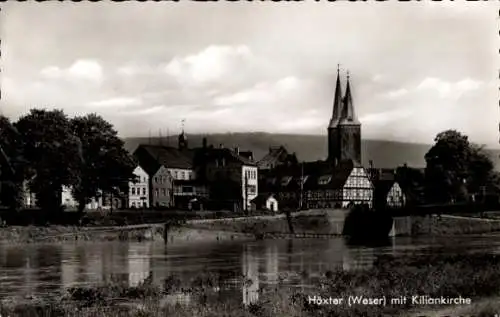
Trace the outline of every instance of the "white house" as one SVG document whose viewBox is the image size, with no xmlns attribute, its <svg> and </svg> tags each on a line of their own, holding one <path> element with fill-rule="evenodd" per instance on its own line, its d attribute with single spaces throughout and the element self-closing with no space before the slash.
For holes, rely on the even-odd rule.
<svg viewBox="0 0 500 317">
<path fill-rule="evenodd" d="M 406 201 L 406 197 L 403 192 L 398 182 L 394 182 L 390 188 L 386 198 L 386 202 L 387 206 L 394 208 L 402 207 L 405 205 Z"/>
<path fill-rule="evenodd" d="M 129 182 L 129 188 L 128 203 L 130 208 L 149 208 L 149 178 L 148 174 L 144 171 L 145 170 L 138 165 L 133 172 L 136 177 L 137 182 Z"/>
<path fill-rule="evenodd" d="M 254 165 L 242 165 L 242 178 L 241 182 L 242 186 L 242 196 L 243 200 L 247 205 L 249 209 L 251 206 L 251 201 L 257 197 L 258 193 L 258 167 Z"/>
<path fill-rule="evenodd" d="M 67 186 L 63 186 L 62 188 L 61 197 L 61 203 L 65 208 L 70 209 L 76 208 L 78 207 L 78 203 L 73 197 L 72 192 L 72 188 Z"/>
<path fill-rule="evenodd" d="M 273 212 L 277 212 L 278 210 L 278 202 L 276 198 L 275 198 L 273 194 L 259 194 L 258 196 L 251 201 L 253 211 L 254 210 L 268 210 Z"/>
<path fill-rule="evenodd" d="M 371 208 L 373 201 L 373 186 L 370 180 L 366 171 L 363 167 L 359 166 L 355 166 L 351 171 L 347 179 L 344 184 L 343 189 L 343 198 L 342 207 L 345 207 L 351 203 L 367 203 Z"/>
</svg>

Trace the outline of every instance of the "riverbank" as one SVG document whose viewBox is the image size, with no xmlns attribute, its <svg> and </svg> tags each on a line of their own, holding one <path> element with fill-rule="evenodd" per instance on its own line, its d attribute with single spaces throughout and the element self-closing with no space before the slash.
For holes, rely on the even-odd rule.
<svg viewBox="0 0 500 317">
<path fill-rule="evenodd" d="M 348 211 L 344 210 L 309 210 L 292 213 L 292 223 L 295 235 L 290 235 L 290 228 L 285 214 L 209 219 L 171 220 L 166 233 L 164 223 L 151 223 L 138 225 L 104 226 L 100 225 L 78 226 L 12 226 L 0 227 L 0 243 L 40 243 L 79 241 L 99 242 L 104 241 L 164 241 L 172 243 L 266 239 L 271 238 L 305 238 L 342 236 L 345 232 L 345 222 Z M 500 219 L 456 216 L 450 215 L 429 215 L 427 216 L 413 216 L 394 218 L 393 226 L 389 236 L 445 236 L 488 233 L 500 231 Z M 365 225 L 373 225 L 374 221 Z"/>
<path fill-rule="evenodd" d="M 104 227 L 86 227 L 52 226 L 43 227 L 37 226 L 20 226 L 4 227 L 0 228 L 0 243 L 11 243 L 21 244 L 42 243 L 77 242 L 129 241 L 130 242 L 157 241 L 166 242 L 170 244 L 197 243 L 204 243 L 240 240 L 255 240 L 255 234 L 236 232 L 232 232 L 221 230 L 212 230 L 200 228 L 193 228 L 188 225 L 170 226 L 165 233 L 165 224 L 146 224 L 144 225 L 116 226 Z"/>
<path fill-rule="evenodd" d="M 5 316 L 189 316 L 234 316 L 238 317 L 263 316 L 291 317 L 296 316 L 336 316 L 343 317 L 366 316 L 430 316 L 446 312 L 451 316 L 459 313 L 471 316 L 492 316 L 499 311 L 498 296 L 500 296 L 500 257 L 492 255 L 443 255 L 437 250 L 435 255 L 416 258 L 395 259 L 389 256 L 381 257 L 370 270 L 362 271 L 347 271 L 339 270 L 325 272 L 319 282 L 307 291 L 288 288 L 282 284 L 270 287 L 258 287 L 259 297 L 249 305 L 245 305 L 240 301 L 227 301 L 224 296 L 217 297 L 212 295 L 226 287 L 221 276 L 207 276 L 202 273 L 187 285 L 182 285 L 175 276 L 168 277 L 162 285 L 152 285 L 147 283 L 134 287 L 118 284 L 111 284 L 93 287 L 73 288 L 57 294 L 49 294 L 43 298 L 16 298 L 4 299 L 0 304 L 0 315 Z M 347 299 L 351 296 L 370 298 L 409 298 L 414 295 L 451 298 L 470 298 L 472 304 L 456 305 L 440 305 L 407 302 L 382 305 L 347 304 Z M 308 297 L 325 298 L 343 298 L 345 302 L 338 304 L 318 305 L 308 301 Z M 248 282 L 242 277 L 239 284 L 249 286 Z"/>
</svg>

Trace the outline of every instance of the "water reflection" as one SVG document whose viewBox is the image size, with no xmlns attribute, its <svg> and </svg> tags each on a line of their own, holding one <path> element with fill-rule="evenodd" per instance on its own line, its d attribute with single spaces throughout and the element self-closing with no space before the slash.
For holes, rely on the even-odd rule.
<svg viewBox="0 0 500 317">
<path fill-rule="evenodd" d="M 302 240 L 268 240 L 245 243 L 225 243 L 185 246 L 165 245 L 161 243 L 120 243 L 31 245 L 22 247 L 4 245 L 0 247 L 0 297 L 16 295 L 42 295 L 69 287 L 117 282 L 130 286 L 136 286 L 145 282 L 163 286 L 166 278 L 173 275 L 180 281 L 182 287 L 188 289 L 199 279 L 200 275 L 212 275 L 217 277 L 216 283 L 206 290 L 214 295 L 206 300 L 232 300 L 246 304 L 255 302 L 263 289 L 273 287 L 280 283 L 305 290 L 326 272 L 339 269 L 348 270 L 368 269 L 380 255 L 400 256 L 421 246 L 427 246 L 428 242 L 417 242 L 407 239 L 390 239 L 386 245 L 373 247 L 347 245 L 343 239 L 304 239 Z M 190 293 L 178 293 L 165 298 L 166 302 L 191 302 L 195 299 Z"/>
</svg>

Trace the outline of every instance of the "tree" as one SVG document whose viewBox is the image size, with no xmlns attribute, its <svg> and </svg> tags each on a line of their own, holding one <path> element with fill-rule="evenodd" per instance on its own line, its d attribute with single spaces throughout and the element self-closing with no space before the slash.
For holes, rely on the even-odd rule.
<svg viewBox="0 0 500 317">
<path fill-rule="evenodd" d="M 38 206 L 47 211 L 61 211 L 61 191 L 63 186 L 72 186 L 78 182 L 78 168 L 81 164 L 82 156 L 82 148 L 80 140 L 72 134 L 69 120 L 62 110 L 31 109 L 30 113 L 20 118 L 15 126 L 24 140 L 23 152 L 28 164 L 26 171 L 26 175 L 29 180 L 28 186 L 35 193 Z"/>
<path fill-rule="evenodd" d="M 0 180 L 2 183 L 2 189 L 0 192 L 0 200 L 5 205 L 9 206 L 11 210 L 17 211 L 22 206 L 23 200 L 23 193 L 22 186 L 24 178 L 24 169 L 26 165 L 26 162 L 23 156 L 23 141 L 19 133 L 9 119 L 3 116 L 0 116 L 0 149 L 3 160 L 0 164 L 2 168 L 0 175 Z"/>
<path fill-rule="evenodd" d="M 492 179 L 493 167 L 492 161 L 484 151 L 482 147 L 472 144 L 468 141 L 468 137 L 454 130 L 447 130 L 437 135 L 435 139 L 435 144 L 428 152 L 425 156 L 427 164 L 425 172 L 426 184 L 426 195 L 430 202 L 437 203 L 442 203 L 466 199 L 469 193 L 477 193 L 482 186 L 487 186 Z"/>
<path fill-rule="evenodd" d="M 96 114 L 90 114 L 83 117 L 76 117 L 71 120 L 71 130 L 73 134 L 81 140 L 82 147 L 83 159 L 78 168 L 78 182 L 73 188 L 73 194 L 78 203 L 78 208 L 79 212 L 83 212 L 85 204 L 89 202 L 91 198 L 97 198 L 100 190 L 111 193 L 116 195 L 124 191 L 128 191 L 128 182 L 135 180 L 135 176 L 133 172 L 136 166 L 131 156 L 124 148 L 124 143 L 118 136 L 112 125 Z"/>
<path fill-rule="evenodd" d="M 489 185 L 493 180 L 492 175 L 494 168 L 493 163 L 488 155 L 484 152 L 484 148 L 476 145 L 471 145 L 470 153 L 469 158 L 469 177 L 467 180 L 468 191 L 472 193 L 476 193 L 480 192 L 482 187 Z"/>
</svg>

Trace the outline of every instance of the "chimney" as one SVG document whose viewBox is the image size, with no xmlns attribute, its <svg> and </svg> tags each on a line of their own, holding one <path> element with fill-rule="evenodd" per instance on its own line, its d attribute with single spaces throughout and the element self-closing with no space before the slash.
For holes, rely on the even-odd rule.
<svg viewBox="0 0 500 317">
<path fill-rule="evenodd" d="M 234 150 L 234 151 L 238 156 L 240 152 L 239 150 L 239 147 L 235 147 Z"/>
<path fill-rule="evenodd" d="M 202 141 L 202 146 L 205 150 L 207 147 L 207 139 L 205 136 Z"/>
</svg>

